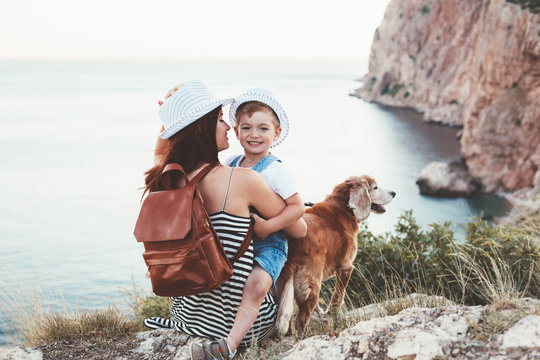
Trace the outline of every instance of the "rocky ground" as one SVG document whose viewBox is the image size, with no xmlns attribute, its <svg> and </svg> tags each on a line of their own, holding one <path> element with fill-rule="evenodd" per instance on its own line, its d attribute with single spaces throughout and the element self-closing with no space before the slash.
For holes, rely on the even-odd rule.
<svg viewBox="0 0 540 360">
<path fill-rule="evenodd" d="M 325 359 L 397 359 L 404 360 L 439 359 L 516 359 L 525 360 L 540 359 L 540 300 L 527 298 L 511 302 L 500 303 L 496 306 L 467 306 L 451 305 L 434 308 L 411 307 L 391 316 L 375 317 L 362 321 L 336 335 L 318 335 L 301 340 L 291 336 L 280 340 L 268 339 L 257 347 L 239 352 L 237 359 Z M 0 359 L 129 359 L 178 360 L 189 359 L 189 347 L 192 342 L 202 340 L 169 330 L 153 330 L 139 333 L 132 337 L 96 343 L 91 341 L 59 342 L 32 349 L 24 348 L 0 348 Z M 368 317 L 376 315 L 375 306 L 371 305 L 348 313 L 348 317 Z"/>
</svg>

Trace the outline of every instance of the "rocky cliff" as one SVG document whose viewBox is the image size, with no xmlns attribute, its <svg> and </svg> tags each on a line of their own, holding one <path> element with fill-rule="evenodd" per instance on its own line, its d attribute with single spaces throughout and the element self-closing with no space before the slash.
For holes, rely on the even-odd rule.
<svg viewBox="0 0 540 360">
<path fill-rule="evenodd" d="M 369 73 L 355 95 L 367 100 L 391 106 L 410 107 L 423 113 L 425 120 L 464 127 L 461 140 L 462 155 L 472 177 L 479 181 L 486 193 L 497 193 L 532 187 L 535 174 L 540 168 L 540 18 L 538 1 L 474 0 L 392 0 L 387 7 L 384 19 L 374 35 L 369 64 Z"/>
</svg>

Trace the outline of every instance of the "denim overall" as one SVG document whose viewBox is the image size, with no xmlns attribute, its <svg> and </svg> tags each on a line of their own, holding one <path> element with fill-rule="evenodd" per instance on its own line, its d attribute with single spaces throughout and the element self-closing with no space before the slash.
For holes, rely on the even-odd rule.
<svg viewBox="0 0 540 360">
<path fill-rule="evenodd" d="M 280 230 L 263 239 L 254 236 L 253 240 L 254 254 L 254 260 L 266 271 L 270 274 L 275 284 L 276 281 L 287 259 L 288 247 L 287 240 L 284 232 Z M 276 156 L 269 154 L 258 162 L 252 169 L 260 173 L 275 161 L 282 162 Z M 237 167 L 239 162 L 243 157 L 243 155 L 238 155 L 230 164 L 231 167 Z"/>
</svg>

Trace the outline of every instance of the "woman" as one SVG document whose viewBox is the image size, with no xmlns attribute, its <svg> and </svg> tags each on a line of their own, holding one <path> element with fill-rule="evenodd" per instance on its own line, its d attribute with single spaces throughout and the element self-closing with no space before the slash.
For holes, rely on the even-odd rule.
<svg viewBox="0 0 540 360">
<path fill-rule="evenodd" d="M 283 200 L 274 193 L 259 174 L 249 169 L 225 167 L 219 164 L 218 152 L 229 148 L 227 133 L 230 127 L 223 119 L 222 105 L 230 103 L 233 99 L 221 100 L 213 96 L 202 82 L 194 80 L 170 91 L 159 112 L 164 127 L 156 148 L 155 166 L 146 173 L 146 191 L 162 190 L 165 180 L 160 177 L 166 164 L 179 163 L 184 169 L 189 180 L 208 164 L 217 164 L 200 182 L 198 187 L 211 220 L 229 258 L 235 254 L 248 229 L 250 221 L 250 206 L 254 207 L 262 216 L 269 218 L 278 215 L 285 207 Z M 242 304 L 242 291 L 246 280 L 253 267 L 253 251 L 251 246 L 234 265 L 233 277 L 217 288 L 207 293 L 191 296 L 172 298 L 172 321 L 156 318 L 147 319 L 144 323 L 151 327 L 171 327 L 188 334 L 221 340 L 206 344 L 193 344 L 191 350 L 192 359 L 209 359 L 233 356 L 239 343 L 247 344 L 265 338 L 273 329 L 277 307 L 272 295 L 266 294 L 258 312 Z M 302 220 L 284 230 L 294 237 L 304 236 L 307 227 Z M 182 179 L 172 179 L 182 185 Z"/>
</svg>

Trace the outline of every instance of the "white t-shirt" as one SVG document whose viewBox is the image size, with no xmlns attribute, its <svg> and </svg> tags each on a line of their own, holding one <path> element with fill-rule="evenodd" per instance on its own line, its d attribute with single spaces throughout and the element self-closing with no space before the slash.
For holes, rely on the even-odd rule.
<svg viewBox="0 0 540 360">
<path fill-rule="evenodd" d="M 298 192 L 297 187 L 291 172 L 286 168 L 282 162 L 275 160 L 260 173 L 270 186 L 272 190 L 285 200 Z M 239 155 L 234 155 L 227 159 L 226 164 L 230 166 L 231 162 Z M 237 166 L 244 159 L 244 155 L 237 163 Z"/>
</svg>

